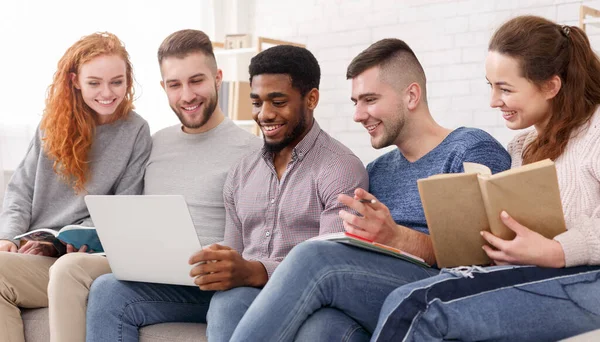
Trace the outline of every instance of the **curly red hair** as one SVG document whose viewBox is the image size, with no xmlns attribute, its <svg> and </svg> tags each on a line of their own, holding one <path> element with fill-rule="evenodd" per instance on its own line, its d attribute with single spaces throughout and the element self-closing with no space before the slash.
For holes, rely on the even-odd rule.
<svg viewBox="0 0 600 342">
<path fill-rule="evenodd" d="M 40 127 L 43 132 L 43 143 L 44 149 L 49 158 L 54 161 L 53 170 L 78 193 L 82 192 L 89 176 L 89 161 L 88 156 L 93 142 L 98 116 L 84 101 L 80 90 L 75 87 L 72 75 L 77 75 L 82 65 L 97 57 L 105 55 L 115 55 L 120 57 L 125 61 L 126 67 L 127 89 L 125 97 L 112 116 L 110 122 L 116 121 L 126 116 L 133 108 L 134 91 L 133 86 L 133 71 L 128 52 L 118 37 L 111 33 L 103 32 L 89 35 L 83 37 L 68 49 L 58 63 L 58 67 L 53 77 L 53 81 L 48 90 L 43 116 Z"/>
</svg>

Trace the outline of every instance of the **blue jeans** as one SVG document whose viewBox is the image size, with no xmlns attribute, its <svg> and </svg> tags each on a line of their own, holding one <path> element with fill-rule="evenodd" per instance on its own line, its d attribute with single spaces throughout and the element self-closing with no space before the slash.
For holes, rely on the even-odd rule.
<svg viewBox="0 0 600 342">
<path fill-rule="evenodd" d="M 557 269 L 533 267 L 504 266 L 484 268 L 476 267 L 445 270 L 438 276 L 401 287 L 390 294 L 384 303 L 376 330 L 371 341 L 437 341 L 456 340 L 471 341 L 475 340 L 496 341 L 553 341 L 600 328 L 600 267 L 577 267 Z"/>
<path fill-rule="evenodd" d="M 220 291 L 215 293 L 211 300 L 207 316 L 207 336 L 209 341 L 214 342 L 222 341 L 228 342 L 235 328 L 250 305 L 260 292 L 260 289 L 249 287 L 240 287 L 224 291 Z"/>
<path fill-rule="evenodd" d="M 139 341 L 139 327 L 166 322 L 184 322 L 205 323 L 209 304 L 214 292 L 205 292 L 196 287 L 122 281 L 117 280 L 112 274 L 106 274 L 93 281 L 88 301 L 86 333 L 86 340 L 90 342 L 99 341 Z"/>
<path fill-rule="evenodd" d="M 317 320 L 311 318 L 322 316 L 319 312 L 322 308 L 334 308 L 323 314 L 335 318 L 337 334 L 346 331 L 342 335 L 354 339 L 353 332 L 360 334 L 369 334 L 374 330 L 381 307 L 387 295 L 399 286 L 438 274 L 439 270 L 431 268 L 423 268 L 396 258 L 333 242 L 319 241 L 309 241 L 297 245 L 277 268 L 264 288 L 257 297 L 241 320 L 230 341 L 289 341 L 300 338 L 299 332 L 303 333 L 308 331 L 315 336 L 325 336 L 334 327 L 321 323 L 321 328 L 311 322 Z M 340 325 L 341 321 L 345 328 Z"/>
<path fill-rule="evenodd" d="M 261 290 L 256 288 L 246 287 L 241 287 L 225 291 L 216 292 L 211 300 L 207 316 L 207 337 L 210 342 L 228 342 L 238 324 L 250 306 Z M 325 342 L 334 341 L 368 341 L 371 337 L 360 326 L 342 313 L 333 309 L 323 309 L 312 315 L 302 327 L 296 338 L 297 341 Z"/>
</svg>

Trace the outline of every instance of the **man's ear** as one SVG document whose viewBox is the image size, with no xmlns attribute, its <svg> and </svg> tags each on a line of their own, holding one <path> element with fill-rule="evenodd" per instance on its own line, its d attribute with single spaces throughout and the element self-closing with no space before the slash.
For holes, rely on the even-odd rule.
<svg viewBox="0 0 600 342">
<path fill-rule="evenodd" d="M 546 100 L 549 100 L 555 97 L 558 93 L 562 87 L 562 82 L 559 76 L 558 75 L 554 75 L 551 79 L 545 82 L 542 88 L 543 91 L 545 95 Z"/>
<path fill-rule="evenodd" d="M 421 88 L 418 83 L 414 82 L 409 85 L 406 89 L 405 94 L 406 101 L 406 105 L 409 110 L 413 110 L 416 109 L 419 104 L 421 100 L 422 92 Z"/>
<path fill-rule="evenodd" d="M 318 89 L 314 88 L 313 87 L 306 95 L 306 102 L 308 109 L 313 110 L 317 107 L 319 100 L 320 94 Z"/>
<path fill-rule="evenodd" d="M 72 83 L 76 89 L 81 89 L 77 78 L 77 74 L 73 73 L 70 73 L 70 78 Z"/>
<path fill-rule="evenodd" d="M 222 83 L 222 70 L 218 68 L 216 73 L 215 80 L 217 89 L 217 93 L 218 93 L 221 87 Z"/>
<path fill-rule="evenodd" d="M 163 80 L 162 81 L 161 79 L 160 84 L 164 91 L 165 90 L 166 92 L 165 85 L 165 84 Z"/>
</svg>

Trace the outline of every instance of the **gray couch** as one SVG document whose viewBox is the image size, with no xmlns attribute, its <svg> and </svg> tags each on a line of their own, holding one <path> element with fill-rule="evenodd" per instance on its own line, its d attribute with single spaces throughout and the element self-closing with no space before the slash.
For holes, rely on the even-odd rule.
<svg viewBox="0 0 600 342">
<path fill-rule="evenodd" d="M 140 341 L 145 342 L 163 342 L 167 341 L 182 342 L 193 342 L 206 341 L 206 324 L 178 323 L 165 323 L 145 327 L 140 330 Z M 22 311 L 25 333 L 25 338 L 27 342 L 44 342 L 49 341 L 49 332 L 48 311 L 45 307 L 41 309 L 31 309 Z M 6 184 L 9 180 L 12 174 L 10 171 L 4 171 L 4 182 L 3 186 L 0 190 L 0 194 L 3 194 Z"/>
<path fill-rule="evenodd" d="M 180 342 L 201 342 L 206 341 L 206 324 L 178 323 L 164 323 L 148 326 L 140 329 L 140 342 L 163 342 L 167 341 Z M 49 341 L 48 309 L 41 309 L 23 310 L 22 317 L 23 317 L 25 332 L 25 338 L 27 342 L 42 342 Z M 565 340 L 571 342 L 585 342 L 600 341 L 600 329 Z M 10 179 L 11 173 L 5 170 L 4 177 L 5 183 Z M 5 189 L 1 188 L 0 195 Z"/>
<path fill-rule="evenodd" d="M 206 341 L 205 332 L 206 324 L 180 323 L 164 323 L 145 327 L 140 330 L 140 342 L 163 342 L 167 341 L 180 342 L 195 342 Z M 44 342 L 49 341 L 48 309 L 42 309 L 24 310 L 22 314 L 25 328 L 25 340 L 28 342 Z"/>
<path fill-rule="evenodd" d="M 206 341 L 206 324 L 182 323 L 163 323 L 161 324 L 151 325 L 140 329 L 140 342 L 163 342 L 167 341 L 180 342 L 195 342 Z M 50 341 L 50 334 L 48 326 L 48 309 L 35 309 L 33 310 L 23 310 L 23 322 L 25 326 L 25 341 L 30 342 L 43 342 Z"/>
</svg>

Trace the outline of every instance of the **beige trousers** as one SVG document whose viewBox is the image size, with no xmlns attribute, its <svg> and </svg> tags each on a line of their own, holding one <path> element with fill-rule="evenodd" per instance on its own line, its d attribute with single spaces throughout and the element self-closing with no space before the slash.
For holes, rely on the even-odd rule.
<svg viewBox="0 0 600 342">
<path fill-rule="evenodd" d="M 85 341 L 85 318 L 89 289 L 93 280 L 101 275 L 111 272 L 106 258 L 101 256 L 82 253 L 74 253 L 68 254 L 58 259 L 46 257 L 4 252 L 0 252 L 0 336 L 6 337 L 8 342 L 24 342 L 23 324 L 19 308 L 38 308 L 49 307 L 51 341 L 69 342 L 74 341 Z"/>
</svg>

